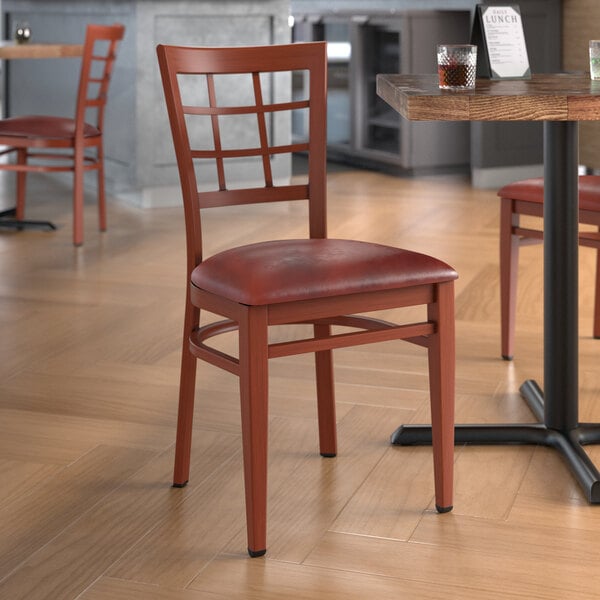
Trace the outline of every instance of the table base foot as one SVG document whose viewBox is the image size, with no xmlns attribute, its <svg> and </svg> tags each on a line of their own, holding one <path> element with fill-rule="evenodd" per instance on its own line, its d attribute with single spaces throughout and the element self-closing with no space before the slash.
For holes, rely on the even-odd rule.
<svg viewBox="0 0 600 600">
<path fill-rule="evenodd" d="M 57 228 L 51 221 L 46 221 L 18 220 L 10 217 L 14 216 L 16 211 L 14 208 L 0 211 L 0 228 L 6 228 L 19 230 L 30 229 L 41 229 L 56 230 Z"/>
<path fill-rule="evenodd" d="M 549 446 L 559 451 L 573 475 L 576 479 L 584 492 L 588 501 L 593 504 L 600 504 L 600 473 L 583 448 L 584 445 L 600 443 L 600 423 L 582 423 L 572 430 L 564 431 L 549 428 L 541 422 L 531 424 L 498 424 L 480 425 L 458 424 L 455 428 L 455 443 L 480 445 L 529 444 Z M 402 425 L 391 434 L 391 444 L 400 446 L 419 445 L 431 445 L 432 438 L 430 426 L 410 425 Z M 520 389 L 536 417 L 543 419 L 543 394 L 535 381 L 526 381 Z"/>
</svg>

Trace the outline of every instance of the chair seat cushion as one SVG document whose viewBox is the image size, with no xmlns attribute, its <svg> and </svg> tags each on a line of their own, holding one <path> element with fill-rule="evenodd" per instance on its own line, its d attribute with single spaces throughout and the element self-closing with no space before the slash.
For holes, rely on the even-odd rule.
<svg viewBox="0 0 600 600">
<path fill-rule="evenodd" d="M 529 202 L 543 203 L 543 195 L 544 183 L 543 178 L 532 178 L 511 183 L 502 187 L 498 192 L 499 197 Z M 583 175 L 579 177 L 579 208 L 592 211 L 600 211 L 600 176 L 594 175 Z"/>
<path fill-rule="evenodd" d="M 5 136 L 27 138 L 40 138 L 69 139 L 74 137 L 75 133 L 75 123 L 74 119 L 61 117 L 32 115 L 34 116 L 22 116 L 9 118 L 0 120 L 0 136 Z M 84 137 L 90 137 L 99 136 L 101 133 L 99 129 L 89 124 L 84 124 Z"/>
<path fill-rule="evenodd" d="M 443 262 L 427 255 L 372 243 L 334 239 L 300 239 L 263 242 L 230 249 L 209 258 L 194 269 L 191 278 L 193 286 L 246 305 L 263 305 L 406 287 L 452 280 L 457 278 L 456 271 Z"/>
</svg>

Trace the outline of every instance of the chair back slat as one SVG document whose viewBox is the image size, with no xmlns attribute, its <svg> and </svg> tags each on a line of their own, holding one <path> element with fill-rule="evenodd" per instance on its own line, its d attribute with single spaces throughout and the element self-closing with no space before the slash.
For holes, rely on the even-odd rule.
<svg viewBox="0 0 600 600">
<path fill-rule="evenodd" d="M 202 198 L 202 207 L 207 208 L 223 206 L 231 206 L 247 204 L 296 200 L 305 200 L 309 194 L 308 185 L 291 185 L 287 186 L 274 186 L 267 188 L 247 188 L 240 190 L 235 189 L 231 190 L 208 192 L 203 192 L 200 194 Z"/>
<path fill-rule="evenodd" d="M 271 187 L 273 184 L 273 180 L 270 160 L 269 147 L 267 136 L 267 129 L 264 110 L 262 112 L 263 105 L 262 90 L 259 73 L 253 71 L 252 76 L 254 94 L 256 103 L 258 128 L 262 158 L 265 183 L 266 187 Z"/>
<path fill-rule="evenodd" d="M 216 158 L 214 159 L 225 158 L 247 157 L 256 156 L 261 156 L 265 153 L 262 148 L 239 148 L 241 149 L 222 150 L 192 150 L 191 153 L 192 158 L 203 159 Z M 284 154 L 308 151 L 309 145 L 307 144 L 298 143 L 284 146 L 270 146 L 267 153 L 271 155 L 280 154 Z"/>
<path fill-rule="evenodd" d="M 309 107 L 309 102 L 305 100 L 303 101 L 297 101 L 281 103 L 276 103 L 259 107 L 254 105 L 248 106 L 238 106 L 232 107 L 226 106 L 214 107 L 192 106 L 182 105 L 183 114 L 198 115 L 210 115 L 215 114 L 224 115 L 251 114 L 259 112 L 270 113 L 280 111 L 286 111 L 300 109 Z"/>
<path fill-rule="evenodd" d="M 221 138 L 219 122 L 217 113 L 213 113 L 211 116 L 211 122 L 213 133 L 214 144 L 218 179 L 219 190 L 225 190 L 226 186 L 224 168 L 224 164 L 222 154 Z M 208 94 L 210 105 L 213 109 L 217 107 L 216 94 L 213 75 L 209 74 L 208 73 L 207 78 Z"/>
<path fill-rule="evenodd" d="M 309 208 L 309 236 L 317 238 L 326 236 L 326 83 L 327 71 L 326 46 L 323 41 L 272 46 L 240 47 L 183 47 L 158 45 L 157 52 L 183 195 L 188 247 L 188 265 L 191 270 L 202 260 L 201 208 L 270 202 L 307 200 Z M 308 114 L 308 139 L 286 143 L 272 137 L 273 120 L 284 111 L 303 111 Z M 307 182 L 299 185 L 278 181 L 273 166 L 274 157 L 304 151 L 308 156 Z M 308 74 L 308 98 L 286 100 L 277 97 L 272 88 L 274 79 L 286 72 Z M 255 181 L 238 189 L 228 187 L 227 176 L 231 159 L 246 160 L 253 158 L 258 161 Z M 219 85 L 236 85 L 235 99 L 221 97 Z M 230 117 L 250 118 L 231 133 L 226 128 Z M 240 85 L 238 90 L 236 77 L 248 76 L 249 85 L 247 90 Z M 211 164 L 214 175 L 213 190 L 205 178 Z M 248 143 L 251 133 L 256 140 Z"/>
</svg>

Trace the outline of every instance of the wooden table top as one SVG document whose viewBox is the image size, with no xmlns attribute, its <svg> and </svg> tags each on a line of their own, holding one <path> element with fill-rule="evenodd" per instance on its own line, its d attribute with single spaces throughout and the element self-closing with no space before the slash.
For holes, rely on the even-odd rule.
<svg viewBox="0 0 600 600">
<path fill-rule="evenodd" d="M 600 81 L 591 81 L 588 73 L 561 73 L 559 74 L 533 75 L 530 80 L 498 80 L 478 79 L 474 90 L 459 91 L 439 90 L 437 75 L 377 75 L 377 94 L 404 117 L 410 120 L 463 121 L 587 121 L 600 120 Z"/>
<path fill-rule="evenodd" d="M 13 41 L 0 41 L 0 59 L 30 59 L 80 57 L 83 53 L 83 44 L 39 43 L 29 43 L 18 44 Z"/>
</svg>

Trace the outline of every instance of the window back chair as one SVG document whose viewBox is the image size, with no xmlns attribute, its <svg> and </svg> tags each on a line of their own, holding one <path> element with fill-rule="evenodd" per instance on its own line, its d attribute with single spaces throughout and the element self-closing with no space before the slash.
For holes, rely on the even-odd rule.
<svg viewBox="0 0 600 600">
<path fill-rule="evenodd" d="M 511 183 L 501 188 L 498 193 L 501 199 L 500 238 L 500 279 L 501 301 L 501 355 L 506 360 L 513 359 L 516 321 L 517 288 L 519 248 L 524 245 L 541 243 L 543 239 L 543 230 L 541 222 L 537 228 L 534 223 L 524 228 L 520 222 L 521 215 L 543 218 L 544 194 L 543 178 L 532 178 Z M 596 231 L 579 231 L 579 245 L 596 248 L 595 300 L 594 305 L 593 337 L 600 338 L 600 176 L 584 175 L 579 177 L 579 223 L 595 226 Z"/>
<path fill-rule="evenodd" d="M 84 193 L 84 173 L 91 170 L 97 171 L 99 229 L 104 232 L 107 228 L 104 177 L 104 159 L 103 140 L 104 116 L 109 86 L 118 44 L 124 35 L 124 26 L 119 24 L 109 25 L 91 24 L 87 26 L 80 72 L 75 114 L 74 118 L 34 115 L 18 116 L 0 120 L 0 145 L 7 146 L 0 154 L 16 153 L 16 162 L 0 163 L 0 169 L 16 171 L 16 220 L 14 224 L 18 229 L 25 216 L 26 174 L 30 172 L 47 172 L 70 171 L 74 173 L 73 188 L 73 242 L 77 247 L 83 243 L 84 234 L 83 215 Z"/>
<path fill-rule="evenodd" d="M 454 438 L 454 281 L 458 274 L 441 261 L 423 254 L 372 243 L 326 238 L 326 45 L 322 42 L 272 46 L 225 48 L 189 48 L 159 45 L 157 51 L 183 194 L 187 247 L 187 285 L 174 476 L 174 487 L 182 487 L 188 483 L 197 358 L 239 376 L 248 545 L 249 555 L 258 557 L 266 552 L 268 392 L 268 358 L 315 352 L 320 455 L 333 458 L 337 452 L 332 349 L 401 338 L 428 348 L 433 436 L 435 500 L 439 512 L 451 510 Z M 308 239 L 275 239 L 232 248 L 205 257 L 202 248 L 201 212 L 212 207 L 307 200 L 308 204 Z M 308 141 L 277 146 L 270 138 L 269 120 L 279 112 L 308 109 Z M 309 98 L 282 102 L 272 101 L 264 83 L 281 71 L 303 73 L 309 80 Z M 272 156 L 294 152 L 308 152 L 308 182 L 277 184 L 271 169 Z M 225 178 L 228 159 L 258 157 L 264 181 L 243 189 L 229 189 Z M 223 143 L 222 122 L 233 115 L 252 116 L 258 145 L 245 147 L 242 134 L 236 137 L 242 148 Z M 427 314 L 423 321 L 397 324 L 357 314 L 423 304 Z M 219 76 L 248 73 L 251 101 L 236 85 L 238 105 L 219 103 Z M 269 343 L 268 330 L 271 325 L 312 323 L 311 334 L 302 339 Z M 200 192 L 194 162 L 208 159 L 216 164 L 216 189 Z M 237 329 L 239 356 L 231 356 L 207 344 L 209 337 Z M 205 102 L 192 105 L 186 80 L 198 75 L 207 89 Z M 189 137 L 201 129 L 194 119 L 209 120 L 204 130 L 211 141 L 193 149 Z M 200 326 L 200 310 L 225 318 Z"/>
</svg>

